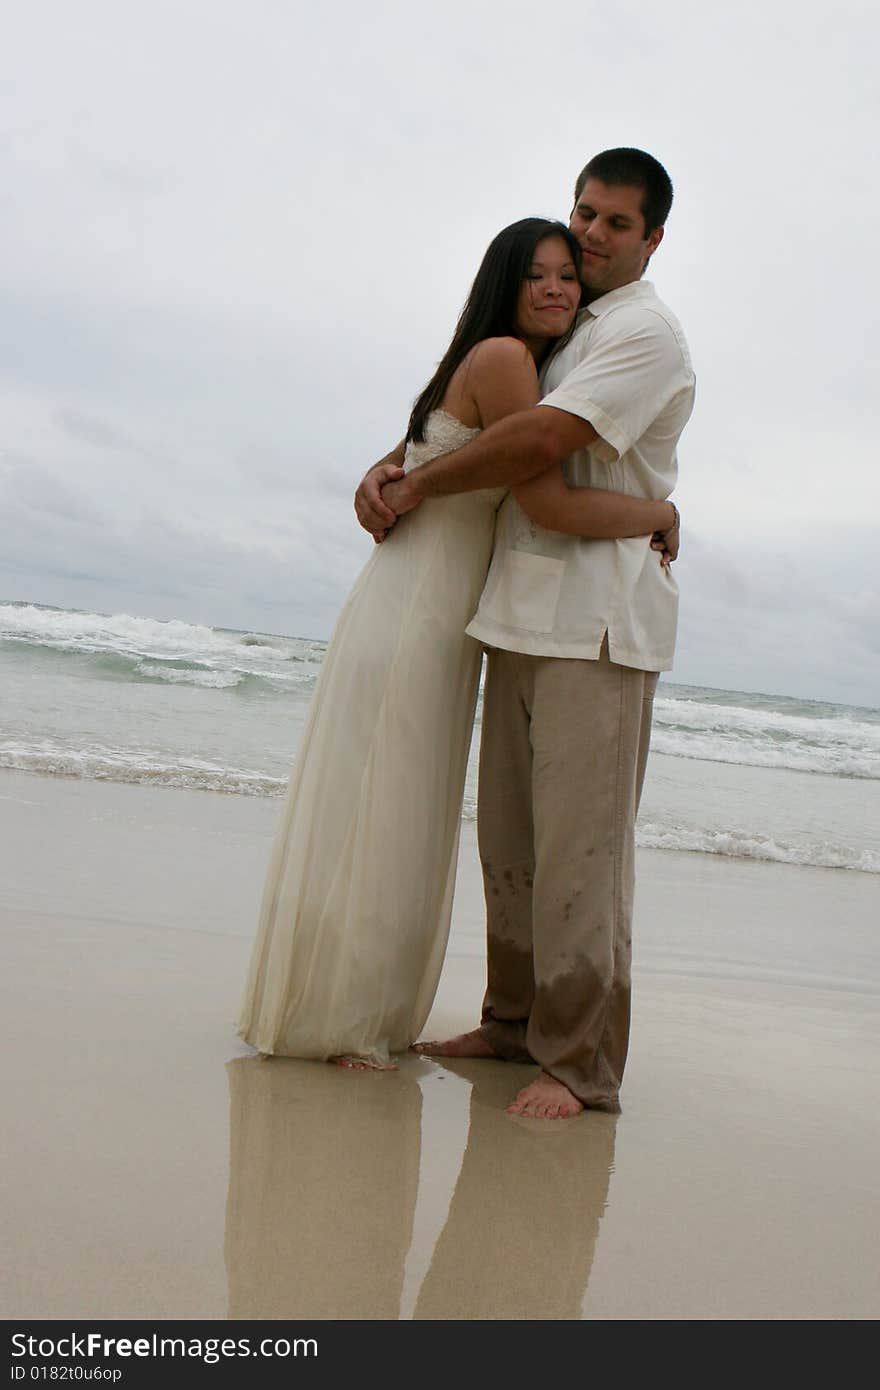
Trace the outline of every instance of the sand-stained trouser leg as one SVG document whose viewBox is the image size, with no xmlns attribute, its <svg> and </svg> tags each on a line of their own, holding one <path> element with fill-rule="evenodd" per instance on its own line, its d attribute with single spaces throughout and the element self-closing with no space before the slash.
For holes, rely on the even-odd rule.
<svg viewBox="0 0 880 1390">
<path fill-rule="evenodd" d="M 512 1060 L 532 1059 L 587 1104 L 614 1104 L 621 1084 L 629 1039 L 631 934 L 634 876 L 634 826 L 647 758 L 656 674 L 610 663 L 605 642 L 599 660 L 536 657 L 492 649 L 484 695 L 479 802 L 479 835 L 487 904 L 488 983 L 483 1010 L 482 1031 L 499 1056 Z"/>
</svg>

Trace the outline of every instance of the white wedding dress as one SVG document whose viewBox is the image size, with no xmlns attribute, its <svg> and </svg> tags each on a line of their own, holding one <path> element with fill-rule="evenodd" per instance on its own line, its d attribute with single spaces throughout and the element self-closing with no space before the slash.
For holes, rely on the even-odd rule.
<svg viewBox="0 0 880 1390">
<path fill-rule="evenodd" d="M 432 1005 L 444 957 L 451 913 L 464 782 L 479 680 L 482 648 L 464 632 L 477 606 L 491 557 L 496 511 L 505 492 L 497 489 L 428 500 L 400 520 L 364 567 L 340 615 L 317 683 L 271 859 L 238 1032 L 259 1051 L 308 1058 L 357 1055 L 380 1064 L 418 1038 Z M 406 468 L 460 447 L 478 433 L 441 410 L 428 416 L 425 442 L 408 446 Z"/>
</svg>

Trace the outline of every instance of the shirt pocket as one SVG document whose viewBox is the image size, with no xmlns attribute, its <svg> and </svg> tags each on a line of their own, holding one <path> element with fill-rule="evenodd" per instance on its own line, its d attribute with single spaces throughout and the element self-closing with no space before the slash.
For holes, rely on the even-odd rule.
<svg viewBox="0 0 880 1390">
<path fill-rule="evenodd" d="M 544 633 L 553 632 L 565 568 L 565 561 L 521 551 L 508 550 L 504 556 L 501 574 L 491 594 L 483 605 L 483 613 L 501 625 Z"/>
</svg>

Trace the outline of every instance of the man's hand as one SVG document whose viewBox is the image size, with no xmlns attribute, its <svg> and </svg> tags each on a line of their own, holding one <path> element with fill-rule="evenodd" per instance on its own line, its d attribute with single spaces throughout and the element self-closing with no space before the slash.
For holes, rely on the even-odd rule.
<svg viewBox="0 0 880 1390">
<path fill-rule="evenodd" d="M 397 481 L 390 481 L 383 486 L 381 497 L 383 503 L 392 509 L 395 518 L 413 510 L 423 500 L 415 491 L 408 477 L 404 475 Z"/>
<path fill-rule="evenodd" d="M 676 515 L 676 520 L 672 528 L 665 532 L 655 532 L 652 537 L 651 544 L 651 549 L 660 553 L 660 566 L 666 568 L 677 559 L 680 547 L 680 516 Z"/>
<path fill-rule="evenodd" d="M 379 463 L 368 471 L 357 488 L 354 499 L 354 506 L 358 520 L 361 526 L 372 534 L 377 543 L 381 542 L 397 519 L 397 513 L 383 500 L 382 487 L 393 481 L 404 477 L 404 469 L 393 464 Z"/>
</svg>

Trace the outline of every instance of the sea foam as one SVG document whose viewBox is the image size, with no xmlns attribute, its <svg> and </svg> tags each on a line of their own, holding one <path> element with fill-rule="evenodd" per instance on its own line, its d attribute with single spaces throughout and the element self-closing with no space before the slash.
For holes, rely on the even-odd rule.
<svg viewBox="0 0 880 1390">
<path fill-rule="evenodd" d="M 49 775 L 259 796 L 281 796 L 326 648 L 321 641 L 117 614 L 101 615 L 20 603 L 0 603 L 0 767 Z M 662 757 L 651 764 L 637 843 L 649 848 L 880 873 L 880 839 L 876 831 L 880 772 L 880 711 L 751 693 L 676 686 L 664 680 L 657 695 L 652 746 Z M 476 736 L 469 768 L 462 818 L 476 818 Z"/>
</svg>

